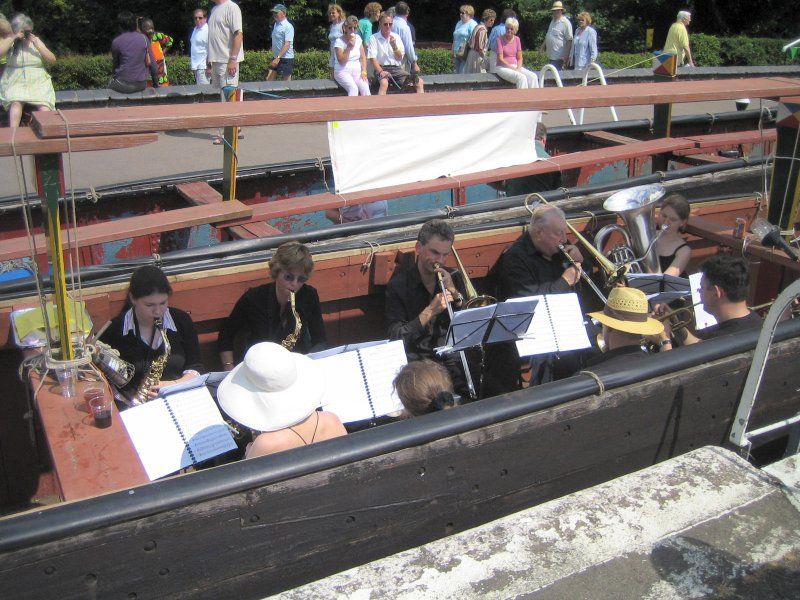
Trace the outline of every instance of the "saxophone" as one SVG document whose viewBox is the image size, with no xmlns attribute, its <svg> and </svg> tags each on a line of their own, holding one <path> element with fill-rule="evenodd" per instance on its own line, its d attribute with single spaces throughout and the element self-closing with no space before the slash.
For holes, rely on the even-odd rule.
<svg viewBox="0 0 800 600">
<path fill-rule="evenodd" d="M 171 351 L 171 347 L 163 325 L 163 319 L 159 318 L 154 321 L 154 327 L 161 332 L 161 336 L 164 344 L 164 350 L 163 354 L 152 361 L 147 373 L 141 382 L 134 396 L 133 401 L 134 405 L 141 404 L 149 401 L 148 391 L 153 386 L 158 384 L 162 376 Z"/>
<path fill-rule="evenodd" d="M 296 309 L 295 298 L 295 292 L 289 291 L 289 302 L 291 311 L 295 320 L 295 328 L 293 332 L 288 335 L 282 340 L 281 345 L 289 351 L 293 350 L 299 338 L 302 324 L 299 314 Z"/>
</svg>

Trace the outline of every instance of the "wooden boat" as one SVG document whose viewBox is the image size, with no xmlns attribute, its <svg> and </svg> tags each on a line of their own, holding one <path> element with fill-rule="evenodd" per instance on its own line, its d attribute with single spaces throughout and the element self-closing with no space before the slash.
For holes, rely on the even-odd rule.
<svg viewBox="0 0 800 600">
<path fill-rule="evenodd" d="M 653 358 L 645 368 L 623 372 L 598 372 L 599 380 L 584 375 L 471 404 L 452 411 L 378 427 L 293 451 L 148 483 L 120 424 L 102 432 L 86 426 L 46 383 L 36 396 L 42 455 L 46 447 L 54 471 L 40 480 L 36 464 L 5 460 L 6 475 L 70 501 L 0 519 L 0 583 L 14 597 L 130 596 L 260 597 L 606 480 L 706 444 L 725 444 L 757 335 L 706 342 Z M 726 82 L 724 91 L 710 85 L 672 83 L 649 86 L 623 86 L 600 99 L 584 90 L 458 94 L 448 97 L 369 98 L 357 112 L 346 102 L 293 101 L 279 108 L 250 103 L 241 108 L 224 105 L 142 114 L 135 109 L 72 112 L 69 125 L 72 148 L 125 143 L 146 141 L 152 130 L 191 127 L 201 119 L 205 126 L 377 117 L 389 110 L 399 116 L 573 106 L 734 97 L 789 96 L 800 91 L 800 80 Z M 320 290 L 330 343 L 376 338 L 382 329 L 383 288 L 398 261 L 410 255 L 419 220 L 433 216 L 425 213 L 370 233 L 359 225 L 336 228 L 340 236 L 315 243 L 315 286 Z M 179 252 L 164 263 L 174 282 L 173 303 L 188 311 L 198 325 L 209 367 L 214 365 L 213 344 L 218 326 L 242 291 L 265 278 L 265 250 L 282 240 L 238 241 L 207 253 L 206 261 L 181 264 Z M 458 233 L 457 246 L 469 273 L 479 283 L 505 247 L 519 235 L 528 212 L 519 203 L 487 212 L 463 208 L 451 218 Z M 781 326 L 751 419 L 754 428 L 788 418 L 800 411 L 800 375 L 794 367 L 800 347 L 797 321 Z M 743 243 L 730 235 L 736 217 L 758 211 L 762 200 L 751 193 L 697 200 L 689 230 L 695 261 L 716 251 L 719 244 L 741 251 Z M 87 276 L 84 294 L 95 323 L 116 314 L 122 305 L 127 271 Z M 760 258 L 754 289 L 767 301 L 799 272 L 797 264 L 774 250 L 750 243 L 747 250 Z M 7 345 L 3 352 L 9 416 L 18 430 L 2 440 L 18 447 L 26 446 L 26 388 L 9 377 L 20 356 Z M 37 115 L 36 132 L 25 141 L 24 152 L 64 152 L 66 129 L 54 115 Z M 584 230 L 615 219 L 615 215 L 584 216 L 607 192 L 560 201 L 577 228 Z M 696 150 L 709 140 L 673 138 L 663 141 L 630 143 L 620 157 Z M 30 300 L 23 288 L 10 292 L 0 306 L 0 336 L 9 339 L 8 312 Z M 505 178 L 540 168 L 531 166 L 469 176 L 466 183 Z M 364 202 L 407 192 L 403 187 L 346 199 Z M 452 181 L 416 183 L 415 189 L 448 188 Z M 339 207 L 345 201 L 332 195 L 316 199 L 327 207 Z M 695 188 L 700 173 L 669 182 Z M 559 165 L 574 165 L 588 159 L 564 154 Z"/>
</svg>

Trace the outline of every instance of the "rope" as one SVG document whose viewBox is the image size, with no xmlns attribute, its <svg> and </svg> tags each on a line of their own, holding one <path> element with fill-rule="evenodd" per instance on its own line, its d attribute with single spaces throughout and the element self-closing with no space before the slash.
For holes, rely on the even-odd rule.
<svg viewBox="0 0 800 600">
<path fill-rule="evenodd" d="M 361 273 L 366 273 L 370 269 L 374 259 L 375 254 L 379 251 L 381 247 L 380 243 L 365 240 L 365 243 L 369 245 L 370 249 L 369 253 L 367 257 L 362 264 L 360 268 Z"/>
<path fill-rule="evenodd" d="M 603 382 L 599 376 L 595 372 L 587 370 L 582 370 L 578 372 L 581 374 L 586 375 L 590 377 L 598 384 L 599 390 L 596 395 L 600 396 L 605 393 L 605 387 Z"/>
<path fill-rule="evenodd" d="M 606 78 L 615 74 L 620 73 L 638 66 L 643 64 L 652 63 L 653 58 L 649 56 L 647 58 L 640 61 L 624 67 L 615 71 L 610 72 L 604 75 Z M 600 77 L 596 77 L 593 79 L 587 80 L 586 84 L 580 84 L 584 86 L 597 81 L 601 81 Z M 658 54 L 654 53 L 657 58 L 663 54 Z"/>
<path fill-rule="evenodd" d="M 163 264 L 163 260 L 160 254 L 158 253 L 154 253 L 152 254 L 153 262 L 154 266 L 155 266 L 160 269 L 162 268 Z"/>
<path fill-rule="evenodd" d="M 258 90 L 246 88 L 242 88 L 238 88 L 243 92 L 247 92 L 252 93 L 259 95 L 273 98 L 278 99 L 286 99 L 287 97 L 276 94 L 269 93 Z"/>
<path fill-rule="evenodd" d="M 320 170 L 323 178 L 323 182 L 325 186 L 326 191 L 330 193 L 335 193 L 331 191 L 331 190 L 327 180 L 327 175 L 325 167 L 323 163 L 323 158 L 318 156 L 315 159 L 315 167 Z"/>
<path fill-rule="evenodd" d="M 705 113 L 710 117 L 710 122 L 708 126 L 708 131 L 709 133 L 713 130 L 715 123 L 716 118 L 714 113 L 709 112 Z"/>
<path fill-rule="evenodd" d="M 95 204 L 100 200 L 101 196 L 102 195 L 98 194 L 93 186 L 90 186 L 89 190 L 90 191 L 86 192 L 85 199 Z"/>
</svg>

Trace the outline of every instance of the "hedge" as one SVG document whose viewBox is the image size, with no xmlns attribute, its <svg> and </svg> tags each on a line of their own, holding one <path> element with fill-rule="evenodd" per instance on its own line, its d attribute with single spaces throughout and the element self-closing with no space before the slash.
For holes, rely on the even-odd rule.
<svg viewBox="0 0 800 600">
<path fill-rule="evenodd" d="M 758 66 L 797 63 L 800 59 L 791 60 L 788 54 L 780 51 L 784 41 L 769 38 L 723 37 L 693 34 L 691 40 L 695 63 L 699 66 Z M 86 89 L 106 87 L 111 73 L 111 55 L 60 57 L 50 70 L 56 90 Z M 296 53 L 294 79 L 308 79 L 329 78 L 328 53 L 319 49 Z M 437 74 L 454 72 L 450 51 L 446 49 L 418 49 L 420 67 L 423 74 Z M 636 54 L 625 54 L 605 51 L 600 54 L 600 62 L 606 71 L 628 68 L 649 67 L 652 55 L 648 53 Z M 248 51 L 242 64 L 240 78 L 243 82 L 264 80 L 271 54 L 266 51 Z M 188 56 L 167 56 L 167 64 L 170 81 L 174 84 L 193 84 L 194 79 L 189 67 Z M 524 64 L 536 71 L 546 63 L 545 54 L 537 51 L 524 51 Z"/>
</svg>

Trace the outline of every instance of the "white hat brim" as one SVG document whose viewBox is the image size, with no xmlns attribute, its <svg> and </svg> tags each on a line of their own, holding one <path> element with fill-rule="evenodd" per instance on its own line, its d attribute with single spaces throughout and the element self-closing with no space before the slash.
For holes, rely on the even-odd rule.
<svg viewBox="0 0 800 600">
<path fill-rule="evenodd" d="M 243 369 L 245 362 L 241 363 L 234 368 L 219 385 L 217 395 L 219 404 L 226 414 L 239 423 L 257 431 L 276 431 L 299 423 L 313 413 L 321 404 L 326 384 L 323 370 L 315 361 L 304 355 L 292 353 L 297 367 L 297 377 L 295 383 L 281 391 L 267 392 L 259 389 L 250 381 Z"/>
</svg>

